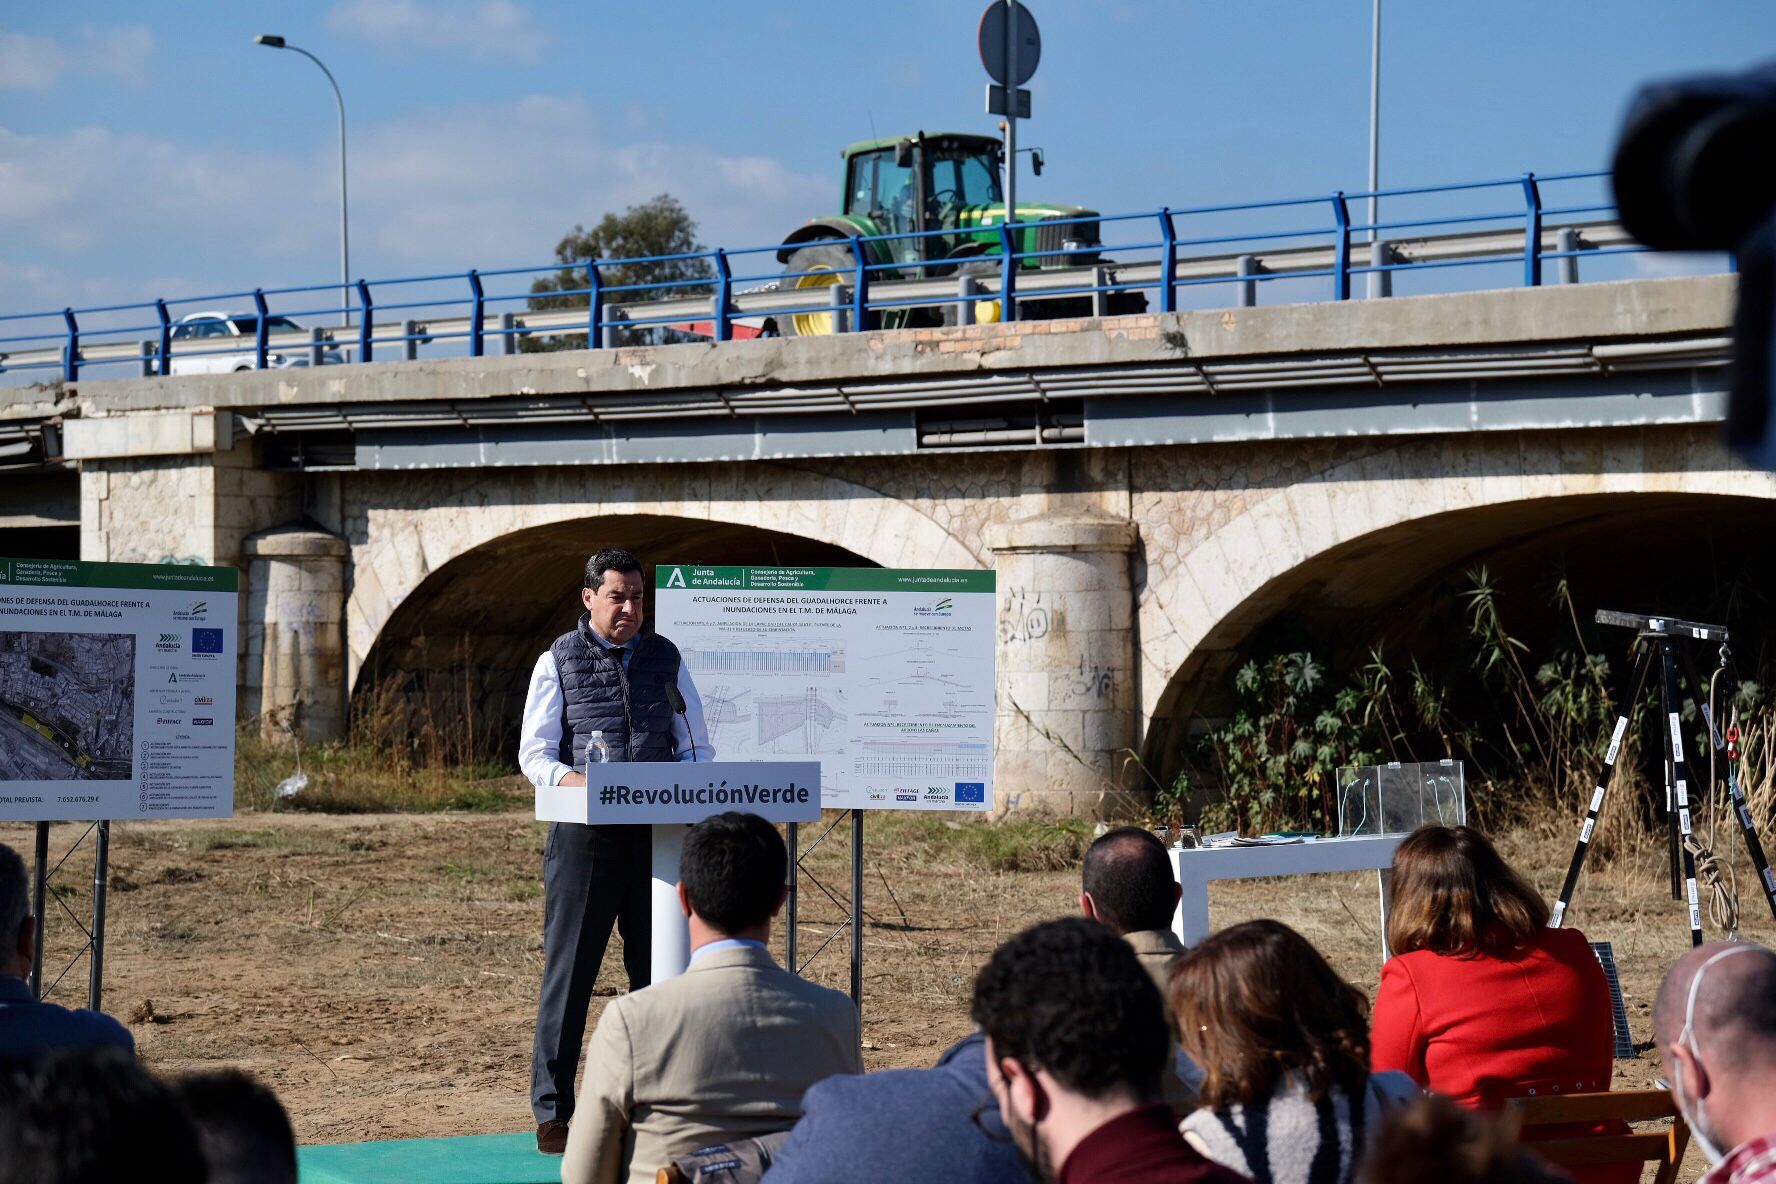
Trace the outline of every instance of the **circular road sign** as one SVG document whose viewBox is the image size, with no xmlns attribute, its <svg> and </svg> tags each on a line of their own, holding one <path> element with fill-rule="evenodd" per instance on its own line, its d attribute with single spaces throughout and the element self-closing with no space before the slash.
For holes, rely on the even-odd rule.
<svg viewBox="0 0 1776 1184">
<path fill-rule="evenodd" d="M 1040 32 L 1035 19 L 1026 6 L 1017 0 L 994 0 L 983 13 L 978 31 L 978 46 L 982 62 L 989 76 L 1000 85 L 1023 86 L 1033 76 L 1041 56 Z M 1008 30 L 1012 4 L 1016 4 L 1019 40 L 1017 69 L 1018 76 L 1014 83 L 1007 79 Z"/>
</svg>

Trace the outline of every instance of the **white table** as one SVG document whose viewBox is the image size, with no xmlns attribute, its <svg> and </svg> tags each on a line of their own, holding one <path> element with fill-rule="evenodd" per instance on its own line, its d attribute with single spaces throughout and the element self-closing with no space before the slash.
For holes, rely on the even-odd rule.
<svg viewBox="0 0 1776 1184">
<path fill-rule="evenodd" d="M 1189 849 L 1173 846 L 1168 852 L 1182 892 L 1171 928 L 1186 945 L 1194 945 L 1212 932 L 1209 916 L 1208 889 L 1209 881 L 1370 870 L 1377 870 L 1383 959 L 1387 959 L 1386 931 L 1392 859 L 1396 848 L 1408 836 L 1398 834 L 1309 841 L 1269 846 L 1224 847 Z"/>
</svg>

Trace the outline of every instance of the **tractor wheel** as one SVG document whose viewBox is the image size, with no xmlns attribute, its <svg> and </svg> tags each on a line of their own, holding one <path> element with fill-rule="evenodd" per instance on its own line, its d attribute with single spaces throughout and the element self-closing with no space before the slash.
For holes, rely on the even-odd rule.
<svg viewBox="0 0 1776 1184">
<path fill-rule="evenodd" d="M 787 261 L 784 282 L 784 288 L 807 292 L 809 304 L 819 303 L 825 294 L 817 290 L 839 284 L 855 273 L 855 261 L 850 247 L 831 240 L 814 242 L 796 249 Z M 830 312 L 798 312 L 777 317 L 778 332 L 782 337 L 831 335 L 836 332 L 835 315 Z"/>
<path fill-rule="evenodd" d="M 979 277 L 998 278 L 1002 269 L 998 259 L 974 258 L 958 263 L 951 274 L 955 276 L 972 275 Z M 999 322 L 1003 318 L 1002 303 L 997 297 L 984 297 L 974 301 L 974 324 L 990 324 Z M 941 305 L 942 326 L 954 326 L 960 324 L 958 303 L 950 302 Z"/>
</svg>

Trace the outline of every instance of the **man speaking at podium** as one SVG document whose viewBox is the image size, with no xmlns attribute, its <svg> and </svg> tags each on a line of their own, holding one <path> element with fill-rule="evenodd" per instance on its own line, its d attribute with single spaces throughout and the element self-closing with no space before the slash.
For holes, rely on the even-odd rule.
<svg viewBox="0 0 1776 1184">
<path fill-rule="evenodd" d="M 561 636 L 536 660 L 523 715 L 519 764 L 534 786 L 583 786 L 593 734 L 601 733 L 611 761 L 712 761 L 699 695 L 674 643 L 654 632 L 643 632 L 645 582 L 641 563 L 626 549 L 599 550 L 586 564 L 581 598 L 585 608 L 575 629 Z M 624 964 L 631 992 L 648 985 L 650 976 L 651 879 L 651 828 L 641 825 L 587 825 L 553 822 L 545 850 L 545 959 L 533 1053 L 532 1106 L 538 1125 L 538 1151 L 562 1155 L 574 1106 L 574 1084 L 591 996 L 614 922 L 622 938 Z"/>
</svg>

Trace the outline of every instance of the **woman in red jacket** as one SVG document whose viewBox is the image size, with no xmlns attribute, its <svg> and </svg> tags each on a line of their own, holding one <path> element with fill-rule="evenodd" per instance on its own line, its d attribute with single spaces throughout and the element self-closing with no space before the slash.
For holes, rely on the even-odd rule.
<svg viewBox="0 0 1776 1184">
<path fill-rule="evenodd" d="M 1393 957 L 1385 964 L 1372 1021 L 1372 1069 L 1405 1071 L 1424 1088 L 1470 1107 L 1492 1111 L 1511 1098 L 1606 1091 L 1611 1087 L 1613 1018 L 1606 979 L 1584 935 L 1575 929 L 1547 929 L 1550 911 L 1538 893 L 1505 863 L 1486 838 L 1468 827 L 1426 826 L 1411 834 L 1395 852 L 1387 932 Z M 1581 1184 L 1636 1180 L 1637 1164 L 1575 1171 Z M 1538 1137 L 1558 1138 L 1600 1128 L 1586 1126 L 1573 1129 L 1537 1128 Z"/>
</svg>

